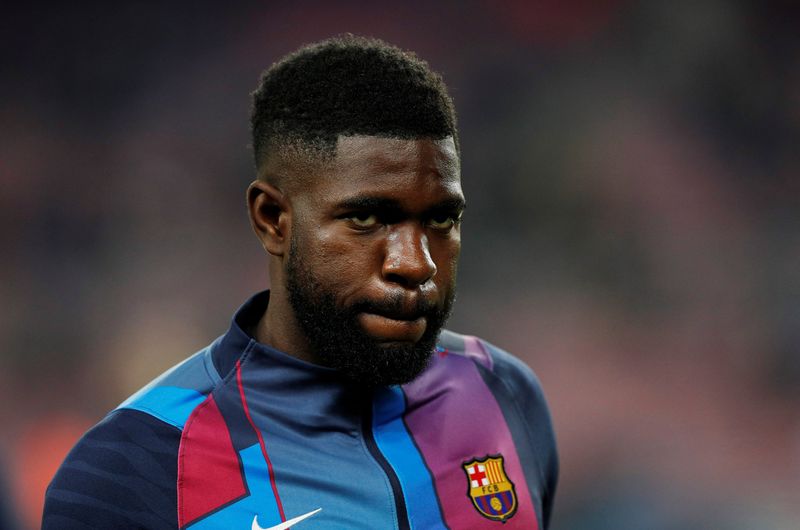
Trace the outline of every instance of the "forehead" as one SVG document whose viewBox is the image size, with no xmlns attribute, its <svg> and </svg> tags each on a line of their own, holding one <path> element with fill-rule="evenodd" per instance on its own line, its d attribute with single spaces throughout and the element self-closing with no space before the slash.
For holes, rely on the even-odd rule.
<svg viewBox="0 0 800 530">
<path fill-rule="evenodd" d="M 390 196 L 399 199 L 423 200 L 427 197 L 439 199 L 448 197 L 461 198 L 460 165 L 453 138 L 437 140 L 425 139 L 402 139 L 367 136 L 348 136 L 339 138 L 335 157 L 323 167 L 308 188 L 316 201 L 332 202 L 355 195 Z"/>
</svg>

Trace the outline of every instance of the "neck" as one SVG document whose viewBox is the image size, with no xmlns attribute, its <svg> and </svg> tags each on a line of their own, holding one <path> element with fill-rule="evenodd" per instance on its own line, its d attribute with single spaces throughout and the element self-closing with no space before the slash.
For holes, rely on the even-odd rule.
<svg viewBox="0 0 800 530">
<path fill-rule="evenodd" d="M 267 309 L 258 322 L 254 333 L 257 341 L 307 362 L 318 364 L 318 360 L 311 350 L 310 346 L 296 319 L 285 289 L 280 287 L 270 291 L 270 297 Z"/>
</svg>

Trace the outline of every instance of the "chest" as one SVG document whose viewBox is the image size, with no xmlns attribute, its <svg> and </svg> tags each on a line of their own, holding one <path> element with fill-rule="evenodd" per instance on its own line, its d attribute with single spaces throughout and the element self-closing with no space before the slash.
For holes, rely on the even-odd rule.
<svg viewBox="0 0 800 530">
<path fill-rule="evenodd" d="M 319 402 L 307 410 L 302 406 L 292 407 L 279 399 L 259 398 L 256 406 L 250 405 L 246 414 L 231 407 L 235 400 L 219 408 L 219 424 L 203 437 L 201 428 L 189 426 L 184 456 L 203 460 L 193 475 L 185 473 L 179 481 L 179 502 L 210 497 L 204 504 L 219 506 L 188 523 L 187 528 L 280 528 L 282 522 L 316 512 L 291 527 L 301 530 L 377 528 L 420 529 L 449 528 L 488 529 L 539 528 L 539 493 L 528 485 L 536 471 L 521 460 L 500 408 L 466 396 L 455 388 L 442 388 L 425 395 L 397 387 L 383 390 L 358 415 L 338 414 L 334 406 L 321 415 Z M 226 430 L 231 441 L 225 452 L 218 449 L 221 431 Z"/>
</svg>

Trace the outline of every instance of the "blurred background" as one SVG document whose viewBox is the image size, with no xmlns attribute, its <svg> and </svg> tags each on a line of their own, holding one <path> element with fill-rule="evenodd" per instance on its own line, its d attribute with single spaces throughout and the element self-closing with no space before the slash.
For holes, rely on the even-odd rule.
<svg viewBox="0 0 800 530">
<path fill-rule="evenodd" d="M 522 357 L 538 374 L 548 395 L 560 446 L 562 470 L 553 523 L 554 530 L 800 529 L 800 261 L 800 3 L 764 1 L 466 0 L 462 1 L 106 3 L 5 9 L 0 22 L 0 466 L 0 527 L 31 529 L 39 526 L 43 491 L 64 455 L 82 432 L 144 383 L 225 331 L 231 315 L 250 294 L 267 287 L 266 260 L 248 225 L 243 192 L 253 176 L 248 126 L 249 96 L 264 68 L 299 45 L 346 31 L 375 36 L 415 51 L 446 78 L 459 111 L 465 192 L 468 198 L 458 303 L 448 328 L 481 336 Z"/>
</svg>

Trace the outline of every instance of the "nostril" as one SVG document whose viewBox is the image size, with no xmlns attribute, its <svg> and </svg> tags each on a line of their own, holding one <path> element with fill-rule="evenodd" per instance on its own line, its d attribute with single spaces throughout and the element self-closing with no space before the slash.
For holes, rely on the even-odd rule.
<svg viewBox="0 0 800 530">
<path fill-rule="evenodd" d="M 413 287 L 406 277 L 402 276 L 403 275 L 392 273 L 388 273 L 390 274 L 385 275 L 385 279 L 391 283 L 395 283 L 404 287 Z"/>
</svg>

